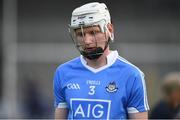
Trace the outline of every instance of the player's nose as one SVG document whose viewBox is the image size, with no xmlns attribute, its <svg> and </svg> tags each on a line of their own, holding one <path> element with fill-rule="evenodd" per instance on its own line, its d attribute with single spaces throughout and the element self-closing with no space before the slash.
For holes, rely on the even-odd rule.
<svg viewBox="0 0 180 120">
<path fill-rule="evenodd" d="M 93 36 L 87 33 L 84 35 L 84 43 L 87 44 L 92 44 L 93 42 L 93 38 L 94 40 Z"/>
</svg>

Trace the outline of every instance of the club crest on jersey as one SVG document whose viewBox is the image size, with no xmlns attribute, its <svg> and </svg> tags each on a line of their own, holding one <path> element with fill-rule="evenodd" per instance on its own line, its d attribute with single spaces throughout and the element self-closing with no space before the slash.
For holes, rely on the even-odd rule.
<svg viewBox="0 0 180 120">
<path fill-rule="evenodd" d="M 107 85 L 109 86 L 106 86 L 106 91 L 112 93 L 112 92 L 116 92 L 118 89 L 115 82 L 113 82 L 115 81 L 111 82 Z"/>
</svg>

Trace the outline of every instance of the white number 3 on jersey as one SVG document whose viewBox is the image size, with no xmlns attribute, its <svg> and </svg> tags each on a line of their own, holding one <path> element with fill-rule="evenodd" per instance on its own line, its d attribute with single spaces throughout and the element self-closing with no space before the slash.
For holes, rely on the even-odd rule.
<svg viewBox="0 0 180 120">
<path fill-rule="evenodd" d="M 88 93 L 90 95 L 94 95 L 95 93 L 95 86 L 89 86 L 90 90 Z"/>
</svg>

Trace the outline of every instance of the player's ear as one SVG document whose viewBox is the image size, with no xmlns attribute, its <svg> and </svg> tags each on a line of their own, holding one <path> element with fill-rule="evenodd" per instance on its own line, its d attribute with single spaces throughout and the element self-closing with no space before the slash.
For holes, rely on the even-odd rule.
<svg viewBox="0 0 180 120">
<path fill-rule="evenodd" d="M 114 33 L 114 28 L 112 23 L 108 23 L 107 26 L 108 29 L 110 33 Z"/>
</svg>

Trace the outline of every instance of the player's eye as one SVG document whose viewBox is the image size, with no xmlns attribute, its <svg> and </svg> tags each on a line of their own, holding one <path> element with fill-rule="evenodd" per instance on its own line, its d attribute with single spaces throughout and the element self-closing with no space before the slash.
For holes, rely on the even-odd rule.
<svg viewBox="0 0 180 120">
<path fill-rule="evenodd" d="M 82 32 L 78 32 L 77 34 L 76 32 L 77 37 L 83 37 L 83 33 Z"/>
<path fill-rule="evenodd" d="M 91 31 L 88 33 L 92 35 L 96 35 L 101 32 L 99 31 Z"/>
<path fill-rule="evenodd" d="M 92 35 L 96 34 L 95 31 L 90 31 L 89 34 Z"/>
</svg>

